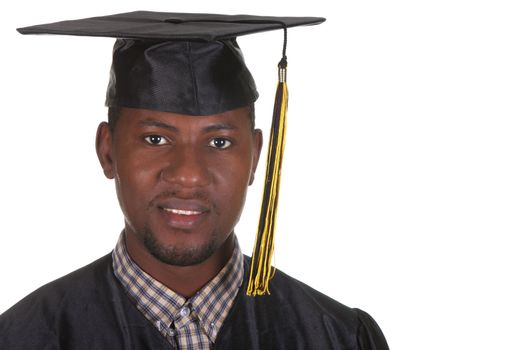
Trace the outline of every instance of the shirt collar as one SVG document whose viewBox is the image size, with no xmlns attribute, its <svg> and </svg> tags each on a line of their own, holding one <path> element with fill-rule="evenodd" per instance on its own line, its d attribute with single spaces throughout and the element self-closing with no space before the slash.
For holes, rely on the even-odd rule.
<svg viewBox="0 0 525 350">
<path fill-rule="evenodd" d="M 112 254 L 114 273 L 136 306 L 143 314 L 151 322 L 165 335 L 170 333 L 170 324 L 176 329 L 185 326 L 197 318 L 203 331 L 214 342 L 218 332 L 230 309 L 242 283 L 244 269 L 243 262 L 243 257 L 236 237 L 234 237 L 234 250 L 231 258 L 218 274 L 191 298 L 187 299 L 173 291 L 141 269 L 132 259 L 127 252 L 124 233 L 122 233 Z"/>
</svg>

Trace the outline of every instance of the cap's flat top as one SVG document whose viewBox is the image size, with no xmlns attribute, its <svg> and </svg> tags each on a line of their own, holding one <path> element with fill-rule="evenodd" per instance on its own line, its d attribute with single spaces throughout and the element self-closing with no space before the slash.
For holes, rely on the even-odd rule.
<svg viewBox="0 0 525 350">
<path fill-rule="evenodd" d="M 54 23 L 31 26 L 17 29 L 21 34 L 54 34 L 124 38 L 144 39 L 179 40 L 198 40 L 209 41 L 225 39 L 265 31 L 280 29 L 284 26 L 289 27 L 319 24 L 326 20 L 322 17 L 274 17 L 268 16 L 234 15 L 203 14 L 195 13 L 176 13 L 141 11 L 126 13 L 75 20 L 63 21 Z"/>
</svg>

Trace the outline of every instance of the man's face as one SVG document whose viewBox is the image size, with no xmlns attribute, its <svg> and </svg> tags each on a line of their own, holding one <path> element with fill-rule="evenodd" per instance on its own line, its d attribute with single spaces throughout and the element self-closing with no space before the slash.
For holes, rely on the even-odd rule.
<svg viewBox="0 0 525 350">
<path fill-rule="evenodd" d="M 140 109 L 122 108 L 119 121 L 112 132 L 105 122 L 100 125 L 97 137 L 97 151 L 106 176 L 115 180 L 117 194 L 125 219 L 126 236 L 138 240 L 158 260 L 172 265 L 185 266 L 201 263 L 218 250 L 232 232 L 239 218 L 244 204 L 247 188 L 252 182 L 260 151 L 262 139 L 260 130 L 252 130 L 248 108 L 242 108 L 216 115 L 199 117 Z"/>
</svg>

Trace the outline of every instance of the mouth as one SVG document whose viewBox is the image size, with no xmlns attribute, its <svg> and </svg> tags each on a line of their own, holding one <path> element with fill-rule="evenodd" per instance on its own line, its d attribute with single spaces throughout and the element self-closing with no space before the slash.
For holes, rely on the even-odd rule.
<svg viewBox="0 0 525 350">
<path fill-rule="evenodd" d="M 203 214 L 203 211 L 197 210 L 176 209 L 171 208 L 161 208 L 165 211 L 169 213 L 176 214 L 176 215 L 191 216 Z"/>
<path fill-rule="evenodd" d="M 187 231 L 191 231 L 198 228 L 206 219 L 209 209 L 201 204 L 185 202 L 172 201 L 161 204 L 157 206 L 163 220 L 168 226 L 174 229 Z"/>
</svg>

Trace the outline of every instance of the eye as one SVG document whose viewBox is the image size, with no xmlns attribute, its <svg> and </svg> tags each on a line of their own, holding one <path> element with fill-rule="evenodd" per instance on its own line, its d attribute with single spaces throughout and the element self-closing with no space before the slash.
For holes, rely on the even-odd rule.
<svg viewBox="0 0 525 350">
<path fill-rule="evenodd" d="M 217 137 L 219 138 L 214 138 L 211 140 L 210 141 L 208 145 L 211 147 L 221 149 L 225 149 L 231 146 L 231 141 L 225 138 Z"/>
<path fill-rule="evenodd" d="M 165 137 L 158 135 L 149 135 L 144 138 L 146 142 L 152 145 L 163 145 L 167 143 L 167 139 Z"/>
</svg>

